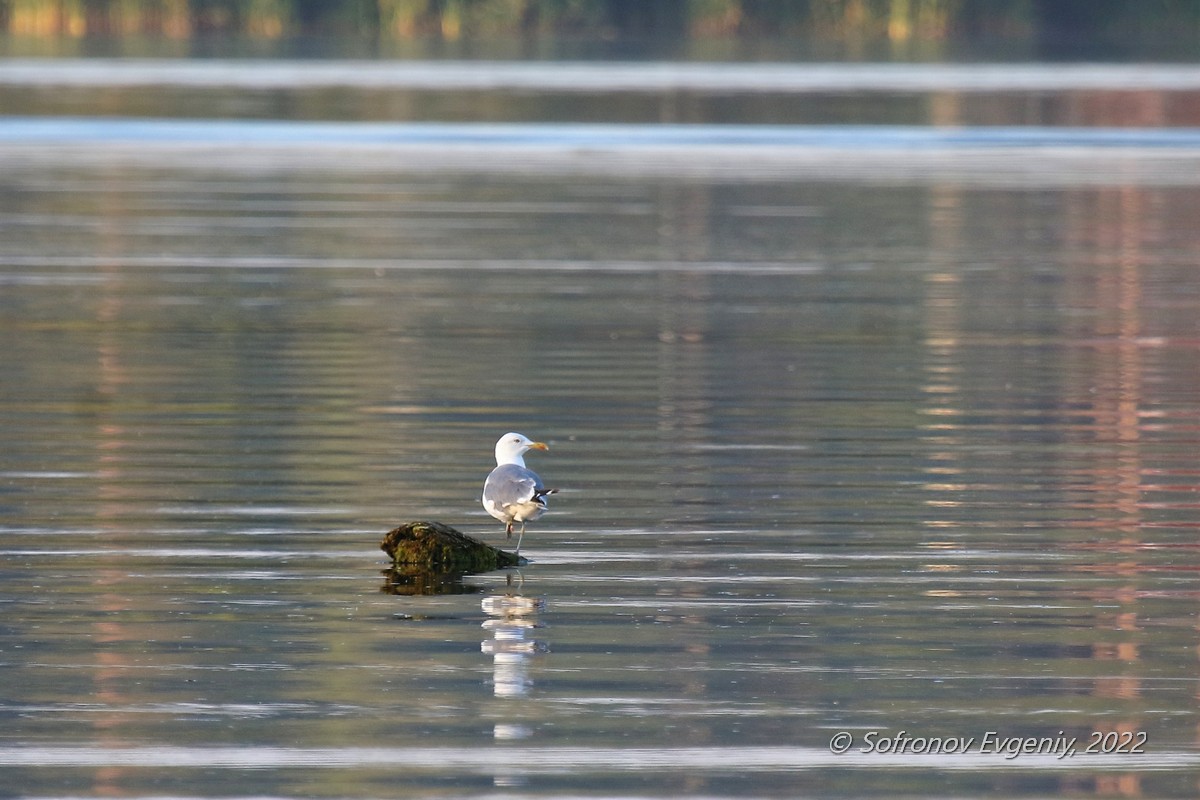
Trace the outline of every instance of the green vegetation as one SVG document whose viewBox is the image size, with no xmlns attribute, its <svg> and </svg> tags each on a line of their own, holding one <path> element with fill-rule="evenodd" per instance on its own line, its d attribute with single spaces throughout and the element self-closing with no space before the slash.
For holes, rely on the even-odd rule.
<svg viewBox="0 0 1200 800">
<path fill-rule="evenodd" d="M 304 35 L 358 35 L 390 40 L 421 38 L 464 40 L 504 37 L 568 36 L 585 38 L 650 37 L 684 38 L 819 37 L 839 39 L 938 40 L 953 36 L 1021 35 L 1036 38 L 1070 38 L 1165 31 L 1195 37 L 1200 28 L 1200 3 L 1195 0 L 0 0 L 0 30 L 14 35 L 51 37 L 120 36 L 159 36 L 181 39 L 211 33 L 234 34 L 268 39 Z"/>
<path fill-rule="evenodd" d="M 418 568 L 424 571 L 440 573 L 479 573 L 521 564 L 520 556 L 490 546 L 451 527 L 437 522 L 411 522 L 389 531 L 380 545 L 381 549 L 391 557 L 396 568 Z"/>
</svg>

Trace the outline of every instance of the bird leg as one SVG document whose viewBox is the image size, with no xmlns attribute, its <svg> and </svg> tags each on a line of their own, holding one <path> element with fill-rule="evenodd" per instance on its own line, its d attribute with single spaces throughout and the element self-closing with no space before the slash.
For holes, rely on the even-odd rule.
<svg viewBox="0 0 1200 800">
<path fill-rule="evenodd" d="M 511 536 L 513 532 L 513 524 L 510 520 L 506 525 L 506 541 L 511 539 Z"/>
<path fill-rule="evenodd" d="M 523 522 L 514 554 L 519 555 L 520 546 L 522 541 L 525 530 L 525 526 Z"/>
</svg>

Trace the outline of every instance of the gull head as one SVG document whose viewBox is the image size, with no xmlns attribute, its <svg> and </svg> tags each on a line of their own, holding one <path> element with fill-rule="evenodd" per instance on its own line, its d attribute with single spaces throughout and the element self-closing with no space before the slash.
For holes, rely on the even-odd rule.
<svg viewBox="0 0 1200 800">
<path fill-rule="evenodd" d="M 548 446 L 541 442 L 533 441 L 520 433 L 510 432 L 501 437 L 495 445 L 495 454 L 497 465 L 510 464 L 516 464 L 520 466 L 524 466 L 523 454 L 529 450 L 533 449 L 545 451 L 549 450 Z"/>
</svg>

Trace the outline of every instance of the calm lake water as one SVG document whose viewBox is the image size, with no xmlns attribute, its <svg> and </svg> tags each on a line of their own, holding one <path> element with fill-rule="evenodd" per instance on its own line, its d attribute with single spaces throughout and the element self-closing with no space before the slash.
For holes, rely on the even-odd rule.
<svg viewBox="0 0 1200 800">
<path fill-rule="evenodd" d="M 492 88 L 426 65 L 399 76 L 349 70 L 318 81 L 303 70 L 213 62 L 164 77 L 150 67 L 45 62 L 51 79 L 0 68 L 0 388 L 0 795 L 7 797 L 887 797 L 1194 796 L 1200 783 L 1200 268 L 1200 71 L 1084 70 L 1074 90 L 1059 68 L 1022 68 L 1003 81 L 983 68 L 831 70 L 823 83 L 766 68 L 771 93 L 754 93 L 754 71 L 706 67 L 630 90 L 626 73 L 594 65 L 577 92 L 514 71 Z M 500 545 L 504 532 L 477 501 L 496 437 L 514 429 L 551 444 L 528 462 L 561 491 L 524 539 L 529 566 L 427 586 L 397 585 L 377 544 L 395 524 L 433 518 Z"/>
</svg>

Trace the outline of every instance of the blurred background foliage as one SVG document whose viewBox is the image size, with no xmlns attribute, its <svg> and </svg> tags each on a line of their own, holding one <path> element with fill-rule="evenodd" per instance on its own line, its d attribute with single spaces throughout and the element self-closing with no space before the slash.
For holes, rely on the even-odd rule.
<svg viewBox="0 0 1200 800">
<path fill-rule="evenodd" d="M 382 40 L 435 39 L 450 41 L 497 38 L 576 37 L 590 39 L 649 38 L 656 39 L 784 37 L 902 41 L 961 37 L 1012 36 L 1068 43 L 1080 40 L 1125 40 L 1169 34 L 1193 43 L 1200 40 L 1200 0 L 0 0 L 0 30 L 10 35 L 46 37 L 149 36 L 183 39 L 216 33 L 270 39 L 301 36 L 371 37 Z"/>
</svg>

